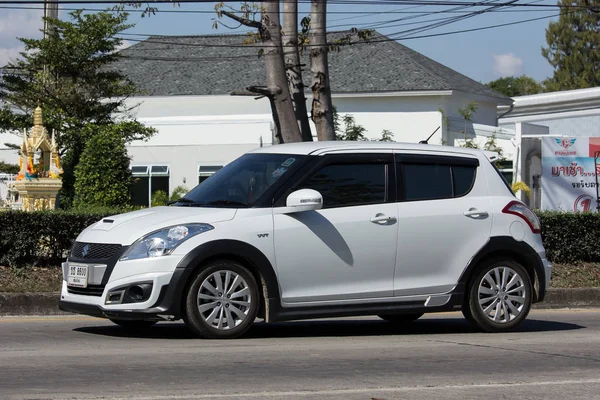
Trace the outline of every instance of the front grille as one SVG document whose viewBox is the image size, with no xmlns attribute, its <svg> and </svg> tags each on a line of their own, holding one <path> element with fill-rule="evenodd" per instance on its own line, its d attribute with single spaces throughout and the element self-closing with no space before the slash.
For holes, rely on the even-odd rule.
<svg viewBox="0 0 600 400">
<path fill-rule="evenodd" d="M 79 295 L 84 295 L 100 297 L 102 296 L 105 286 L 106 285 L 89 285 L 85 288 L 73 287 L 68 286 L 67 289 L 69 293 Z"/>
<path fill-rule="evenodd" d="M 118 244 L 101 244 L 93 243 L 75 242 L 71 250 L 70 257 L 79 259 L 83 259 L 106 260 L 111 258 L 120 250 L 122 246 Z"/>
</svg>

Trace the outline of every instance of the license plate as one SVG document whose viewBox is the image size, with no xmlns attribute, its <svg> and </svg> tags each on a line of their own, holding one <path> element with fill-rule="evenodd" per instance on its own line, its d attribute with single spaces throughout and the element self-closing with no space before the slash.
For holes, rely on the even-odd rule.
<svg viewBox="0 0 600 400">
<path fill-rule="evenodd" d="M 69 264 L 69 270 L 67 280 L 67 285 L 75 287 L 86 288 L 88 281 L 88 265 Z"/>
</svg>

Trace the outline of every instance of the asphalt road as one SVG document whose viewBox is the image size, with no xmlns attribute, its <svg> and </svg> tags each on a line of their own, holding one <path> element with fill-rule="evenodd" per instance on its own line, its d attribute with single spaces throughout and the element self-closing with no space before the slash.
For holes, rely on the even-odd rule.
<svg viewBox="0 0 600 400">
<path fill-rule="evenodd" d="M 438 314 L 427 316 L 407 327 L 396 328 L 375 318 L 310 321 L 270 325 L 256 324 L 245 338 L 227 341 L 202 340 L 192 337 L 181 323 L 160 323 L 143 335 L 131 335 L 107 321 L 82 317 L 0 317 L 0 399 L 86 399 L 91 398 L 136 400 L 223 399 L 347 400 L 396 399 L 600 399 L 600 310 L 541 311 L 536 309 L 518 331 L 505 334 L 484 334 L 474 332 L 459 314 Z"/>
</svg>

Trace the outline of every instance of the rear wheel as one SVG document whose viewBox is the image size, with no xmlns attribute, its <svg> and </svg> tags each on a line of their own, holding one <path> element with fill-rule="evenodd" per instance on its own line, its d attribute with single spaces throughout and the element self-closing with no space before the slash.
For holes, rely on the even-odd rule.
<svg viewBox="0 0 600 400">
<path fill-rule="evenodd" d="M 415 321 L 425 314 L 423 313 L 412 313 L 408 314 L 397 314 L 379 315 L 380 318 L 388 322 L 396 324 L 407 324 Z"/>
<path fill-rule="evenodd" d="M 202 337 L 209 338 L 235 338 L 244 334 L 250 327 L 256 318 L 260 299 L 257 283 L 252 274 L 241 264 L 231 261 L 219 261 L 211 264 L 195 276 L 188 290 L 186 300 L 186 324 L 193 332 Z"/>
<path fill-rule="evenodd" d="M 532 284 L 528 273 L 522 265 L 511 260 L 495 260 L 485 264 L 473 277 L 468 287 L 467 300 L 463 306 L 463 313 L 467 320 L 479 329 L 489 332 L 500 332 L 513 329 L 523 321 L 530 312 L 533 294 Z"/>
</svg>

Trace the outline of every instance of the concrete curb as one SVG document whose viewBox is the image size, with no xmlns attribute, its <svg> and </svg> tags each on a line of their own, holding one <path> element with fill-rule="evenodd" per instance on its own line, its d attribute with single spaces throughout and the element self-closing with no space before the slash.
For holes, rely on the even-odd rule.
<svg viewBox="0 0 600 400">
<path fill-rule="evenodd" d="M 0 316 L 31 315 L 70 315 L 58 309 L 58 302 L 60 297 L 60 293 L 0 293 Z M 580 288 L 576 289 L 550 289 L 544 302 L 534 305 L 535 309 L 579 308 L 600 308 L 600 288 Z"/>
</svg>

